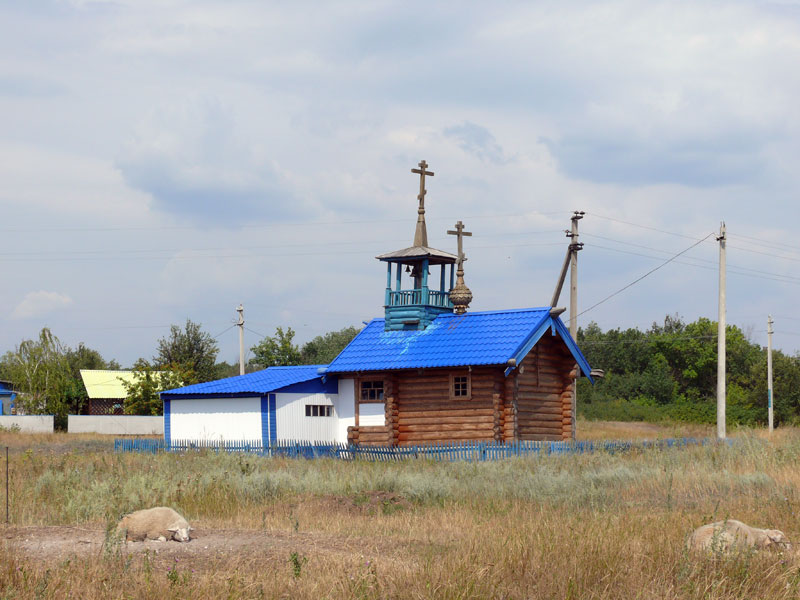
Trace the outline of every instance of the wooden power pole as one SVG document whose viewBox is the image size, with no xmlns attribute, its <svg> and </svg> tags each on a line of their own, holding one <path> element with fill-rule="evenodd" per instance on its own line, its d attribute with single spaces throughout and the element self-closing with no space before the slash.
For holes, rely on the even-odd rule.
<svg viewBox="0 0 800 600">
<path fill-rule="evenodd" d="M 717 439 L 726 439 L 726 230 L 724 221 L 720 227 L 720 233 L 716 240 L 720 243 L 719 258 L 719 275 L 718 342 L 717 389 Z"/>
<path fill-rule="evenodd" d="M 241 303 L 236 309 L 239 316 L 237 324 L 239 328 L 239 359 L 240 375 L 245 375 L 244 347 L 244 338 L 243 334 L 244 328 L 243 306 Z"/>
<path fill-rule="evenodd" d="M 570 323 L 569 328 L 571 336 L 577 343 L 578 284 L 578 251 L 582 249 L 582 245 L 578 241 L 578 221 L 583 218 L 584 212 L 575 211 L 571 219 L 571 231 L 569 235 L 571 239 L 570 250 L 571 248 L 570 271 Z M 577 396 L 577 386 L 579 375 L 578 367 L 576 364 L 576 374 L 573 380 L 571 416 L 571 439 L 576 440 Z"/>
<path fill-rule="evenodd" d="M 558 302 L 565 280 L 568 266 L 570 270 L 570 312 L 569 329 L 571 337 L 577 341 L 577 254 L 583 248 L 583 244 L 578 242 L 578 221 L 584 217 L 584 211 L 574 211 L 571 220 L 571 229 L 566 231 L 566 236 L 571 239 L 550 305 L 553 309 Z M 577 395 L 577 371 L 576 377 L 573 381 L 571 416 L 571 436 L 574 441 L 576 437 Z"/>
<path fill-rule="evenodd" d="M 767 373 L 768 395 L 768 430 L 771 435 L 774 427 L 773 404 L 773 375 L 772 352 L 773 319 L 769 314 L 768 319 L 767 336 L 768 334 L 767 357 Z"/>
</svg>

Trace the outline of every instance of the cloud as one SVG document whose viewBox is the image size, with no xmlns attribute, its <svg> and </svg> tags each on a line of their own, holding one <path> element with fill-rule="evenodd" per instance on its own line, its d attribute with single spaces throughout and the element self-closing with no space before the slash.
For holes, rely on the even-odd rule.
<svg viewBox="0 0 800 600">
<path fill-rule="evenodd" d="M 40 291 L 27 293 L 21 302 L 16 306 L 11 315 L 13 319 L 27 319 L 45 316 L 61 308 L 71 305 L 74 301 L 67 295 L 56 292 Z"/>
<path fill-rule="evenodd" d="M 464 151 L 484 161 L 500 164 L 508 162 L 500 145 L 496 142 L 495 138 L 488 129 L 479 125 L 466 121 L 462 125 L 446 127 L 443 132 L 444 136 L 455 140 Z"/>
<path fill-rule="evenodd" d="M 0 77 L 0 95 L 27 97 L 32 98 L 57 96 L 66 92 L 67 88 L 58 82 L 46 79 L 27 76 L 14 76 L 6 75 Z"/>
<path fill-rule="evenodd" d="M 303 205 L 284 184 L 278 169 L 255 140 L 239 132 L 233 111 L 213 99 L 204 98 L 157 109 L 141 122 L 133 139 L 116 163 L 129 186 L 151 194 L 154 208 L 203 224 L 235 225 L 256 219 L 296 217 L 303 213 Z"/>
<path fill-rule="evenodd" d="M 606 137 L 571 135 L 558 140 L 542 139 L 558 163 L 561 170 L 569 177 L 603 183 L 618 183 L 632 185 L 649 185 L 661 183 L 672 183 L 700 187 L 753 182 L 764 170 L 763 160 L 759 155 L 759 147 L 750 143 L 726 143 L 725 139 L 688 141 L 684 140 L 670 144 L 657 139 L 639 140 L 620 134 L 616 139 L 610 135 Z"/>
</svg>

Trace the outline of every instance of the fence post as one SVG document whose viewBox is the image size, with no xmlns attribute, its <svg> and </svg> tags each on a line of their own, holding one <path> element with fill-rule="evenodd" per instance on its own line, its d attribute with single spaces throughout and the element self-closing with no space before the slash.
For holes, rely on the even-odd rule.
<svg viewBox="0 0 800 600">
<path fill-rule="evenodd" d="M 7 445 L 5 449 L 6 453 L 6 524 L 9 524 L 9 449 Z"/>
</svg>

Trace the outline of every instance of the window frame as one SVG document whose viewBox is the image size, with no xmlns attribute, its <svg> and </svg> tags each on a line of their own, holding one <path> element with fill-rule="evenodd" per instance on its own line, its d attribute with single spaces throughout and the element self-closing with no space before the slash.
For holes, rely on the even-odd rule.
<svg viewBox="0 0 800 600">
<path fill-rule="evenodd" d="M 359 404 L 364 404 L 371 403 L 378 404 L 385 403 L 385 383 L 383 379 L 371 379 L 364 378 L 366 379 L 359 379 L 358 384 L 358 394 L 357 396 Z M 371 385 L 380 383 L 380 389 L 379 393 L 380 397 L 376 398 L 363 398 L 364 386 L 366 383 Z M 375 387 L 373 388 L 366 388 L 368 392 L 377 390 L 379 388 Z"/>
<path fill-rule="evenodd" d="M 333 417 L 333 406 L 326 404 L 306 404 L 304 409 L 305 417 L 311 418 L 328 417 Z"/>
<path fill-rule="evenodd" d="M 450 373 L 449 380 L 449 391 L 451 400 L 469 400 L 472 398 L 471 379 L 471 372 L 464 372 L 462 373 Z M 456 395 L 456 378 L 461 378 L 466 379 L 466 395 Z"/>
</svg>

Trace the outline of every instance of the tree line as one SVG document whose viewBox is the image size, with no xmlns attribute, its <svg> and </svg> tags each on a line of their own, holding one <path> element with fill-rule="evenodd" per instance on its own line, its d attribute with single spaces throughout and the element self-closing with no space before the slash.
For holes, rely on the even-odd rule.
<svg viewBox="0 0 800 600">
<path fill-rule="evenodd" d="M 578 391 L 579 413 L 594 419 L 655 421 L 665 419 L 705 423 L 716 422 L 717 344 L 717 322 L 704 318 L 686 324 L 679 316 L 667 316 L 662 324 L 655 323 L 645 332 L 636 328 L 603 330 L 594 322 L 578 330 L 578 344 L 591 366 L 605 370 L 606 376 L 592 385 L 585 380 L 580 380 Z M 726 359 L 727 367 L 726 390 L 727 421 L 731 424 L 759 425 L 767 422 L 767 354 L 765 348 L 750 341 L 745 333 L 736 325 L 727 325 L 726 330 Z M 779 350 L 773 350 L 773 386 L 775 423 L 800 424 L 800 357 L 788 355 Z"/>
<path fill-rule="evenodd" d="M 10 381 L 19 394 L 15 402 L 18 411 L 27 414 L 53 414 L 58 429 L 66 429 L 67 414 L 79 414 L 88 401 L 88 395 L 80 375 L 80 369 L 98 369 L 121 370 L 117 360 L 106 360 L 100 353 L 81 342 L 74 348 L 65 345 L 47 328 L 43 328 L 36 339 L 26 339 L 0 358 L 0 379 Z M 123 408 L 124 414 L 161 415 L 163 410 L 159 395 L 164 390 L 211 381 L 239 374 L 239 364 L 217 361 L 219 348 L 216 340 L 199 324 L 188 319 L 184 325 L 171 325 L 169 334 L 157 340 L 154 355 L 150 358 L 138 358 L 132 366 L 133 382 L 122 381 L 127 393 Z M 272 366 L 308 364 L 328 364 L 355 336 L 360 329 L 350 327 L 320 335 L 301 346 L 294 344 L 295 331 L 278 327 L 274 336 L 267 336 L 251 348 L 253 357 L 246 366 L 247 373 Z"/>
</svg>

